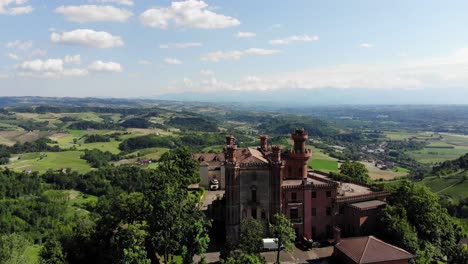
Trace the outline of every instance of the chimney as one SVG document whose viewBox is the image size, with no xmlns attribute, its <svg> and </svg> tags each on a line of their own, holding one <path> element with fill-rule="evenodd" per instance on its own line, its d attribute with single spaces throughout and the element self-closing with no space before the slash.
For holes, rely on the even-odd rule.
<svg viewBox="0 0 468 264">
<path fill-rule="evenodd" d="M 233 146 L 234 144 L 234 136 L 232 135 L 227 135 L 226 138 L 226 145 L 229 146 Z"/>
<path fill-rule="evenodd" d="M 278 145 L 274 145 L 270 148 L 272 148 L 273 155 L 272 156 L 272 161 L 275 162 L 280 162 L 281 160 L 281 150 L 282 150 L 281 146 Z"/>
<path fill-rule="evenodd" d="M 335 226 L 334 229 L 334 238 L 335 244 L 338 244 L 341 240 L 341 230 L 340 228 Z"/>
<path fill-rule="evenodd" d="M 268 136 L 266 135 L 261 135 L 260 138 L 260 146 L 261 150 L 266 151 L 267 151 L 268 147 L 267 140 L 268 140 Z"/>
</svg>

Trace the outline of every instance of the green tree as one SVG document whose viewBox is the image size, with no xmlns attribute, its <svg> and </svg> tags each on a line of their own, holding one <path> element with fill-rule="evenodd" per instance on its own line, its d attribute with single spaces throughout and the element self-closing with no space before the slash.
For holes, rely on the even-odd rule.
<svg viewBox="0 0 468 264">
<path fill-rule="evenodd" d="M 147 252 L 145 246 L 145 242 L 148 235 L 147 228 L 146 224 L 136 223 L 132 224 L 127 224 L 120 227 L 117 233 L 114 237 L 114 241 L 117 245 L 118 251 L 120 254 L 120 262 L 126 264 L 150 264 L 151 260 L 147 256 Z"/>
<path fill-rule="evenodd" d="M 261 255 L 257 254 L 239 254 L 237 255 L 228 257 L 226 260 L 222 260 L 221 263 L 224 264 L 263 264 L 267 262 L 265 260 Z"/>
<path fill-rule="evenodd" d="M 29 258 L 26 254 L 26 248 L 32 244 L 27 239 L 20 235 L 13 233 L 14 234 L 4 235 L 0 236 L 0 263 L 9 264 L 20 264 L 29 262 Z"/>
<path fill-rule="evenodd" d="M 404 182 L 393 191 L 388 200 L 389 205 L 384 209 L 381 220 L 382 226 L 379 230 L 382 230 L 381 234 L 382 238 L 417 255 L 417 263 L 430 263 L 439 260 L 443 260 L 446 256 L 450 257 L 453 253 L 458 241 L 462 236 L 462 228 L 448 215 L 447 210 L 440 205 L 438 196 L 430 191 L 427 187 L 415 185 L 409 182 Z"/>
<path fill-rule="evenodd" d="M 348 176 L 357 180 L 365 182 L 369 179 L 368 171 L 364 164 L 361 163 L 356 161 L 346 161 L 345 163 L 341 165 L 340 169 L 340 173 Z"/>
<path fill-rule="evenodd" d="M 259 254 L 262 248 L 262 239 L 264 232 L 263 233 L 264 228 L 262 223 L 256 219 L 245 219 L 241 221 L 240 230 L 240 236 L 239 247 L 244 253 L 249 254 Z"/>
<path fill-rule="evenodd" d="M 39 254 L 39 264 L 60 264 L 65 263 L 65 257 L 62 251 L 62 246 L 60 242 L 58 240 L 54 239 L 49 239 L 44 245 Z"/>
<path fill-rule="evenodd" d="M 278 244 L 277 252 L 276 263 L 280 263 L 279 258 L 280 260 L 280 253 L 283 246 L 286 251 L 292 250 L 293 244 L 296 237 L 295 231 L 291 222 L 281 213 L 277 213 L 274 217 L 274 223 L 272 226 L 272 232 L 277 240 L 277 246 Z"/>
</svg>

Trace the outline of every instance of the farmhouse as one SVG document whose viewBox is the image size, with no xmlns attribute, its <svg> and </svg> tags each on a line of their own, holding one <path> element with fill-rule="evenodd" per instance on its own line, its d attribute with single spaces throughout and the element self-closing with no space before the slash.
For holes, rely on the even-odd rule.
<svg viewBox="0 0 468 264">
<path fill-rule="evenodd" d="M 388 193 L 383 191 L 377 192 L 372 191 L 368 186 L 360 184 L 339 182 L 332 179 L 327 174 L 308 171 L 307 163 L 313 152 L 305 147 L 309 135 L 302 129 L 296 129 L 291 136 L 294 142 L 293 149 L 283 151 L 281 146 L 268 146 L 268 136 L 260 136 L 260 146 L 256 148 L 239 148 L 235 145 L 233 136 L 227 136 L 224 156 L 224 160 L 218 156 L 198 156 L 212 161 L 215 157 L 219 157 L 220 170 L 224 169 L 225 179 L 220 180 L 225 188 L 226 201 L 225 218 L 227 239 L 235 241 L 239 238 L 239 230 L 241 219 L 252 218 L 258 219 L 268 224 L 275 214 L 280 212 L 287 216 L 293 224 L 299 238 L 319 240 L 324 240 L 333 237 L 333 227 L 339 227 L 343 232 L 343 236 L 351 236 L 372 234 L 375 229 L 377 213 L 384 206 Z M 210 165 L 207 172 L 210 173 Z"/>
</svg>

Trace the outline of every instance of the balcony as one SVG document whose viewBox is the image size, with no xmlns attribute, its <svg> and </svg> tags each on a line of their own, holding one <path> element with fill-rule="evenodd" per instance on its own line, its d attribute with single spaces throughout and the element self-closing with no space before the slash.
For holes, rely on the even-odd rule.
<svg viewBox="0 0 468 264">
<path fill-rule="evenodd" d="M 302 224 L 303 220 L 302 218 L 293 218 L 289 220 L 291 221 L 290 222 L 294 224 Z"/>
<path fill-rule="evenodd" d="M 288 204 L 289 205 L 294 206 L 298 206 L 302 205 L 303 202 L 298 200 L 291 200 L 287 202 Z"/>
</svg>

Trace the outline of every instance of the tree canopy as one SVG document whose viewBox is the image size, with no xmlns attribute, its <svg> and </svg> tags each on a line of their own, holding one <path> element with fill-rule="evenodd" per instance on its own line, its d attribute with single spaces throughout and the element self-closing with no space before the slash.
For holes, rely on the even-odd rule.
<svg viewBox="0 0 468 264">
<path fill-rule="evenodd" d="M 452 255 L 462 235 L 462 228 L 448 215 L 447 210 L 440 205 L 438 196 L 425 187 L 412 184 L 413 183 L 405 182 L 394 190 L 388 200 L 389 205 L 384 209 L 381 219 L 382 228 L 380 228 L 380 236 L 391 243 L 401 247 L 417 255 L 416 263 L 429 263 L 444 259 L 444 257 Z"/>
</svg>

